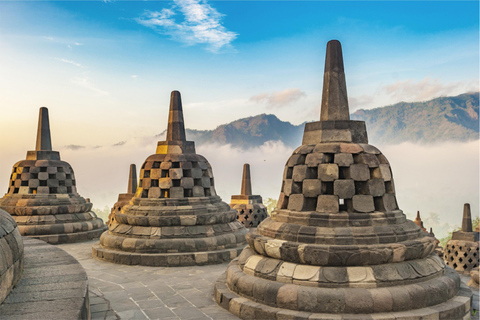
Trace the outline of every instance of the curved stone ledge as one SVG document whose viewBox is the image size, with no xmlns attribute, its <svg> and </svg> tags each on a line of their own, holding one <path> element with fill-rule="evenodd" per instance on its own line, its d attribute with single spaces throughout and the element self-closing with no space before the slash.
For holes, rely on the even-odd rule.
<svg viewBox="0 0 480 320">
<path fill-rule="evenodd" d="M 452 269 L 447 269 L 444 275 L 413 284 L 375 288 L 334 288 L 314 287 L 295 284 L 287 284 L 260 278 L 242 272 L 238 265 L 238 260 L 234 260 L 227 269 L 227 287 L 230 291 L 248 299 L 265 305 L 298 311 L 317 313 L 362 314 L 369 314 L 381 312 L 395 312 L 430 307 L 443 303 L 455 297 L 459 290 L 461 281 Z M 330 303 L 321 303 L 328 300 Z"/>
<path fill-rule="evenodd" d="M 126 252 L 145 253 L 165 253 L 188 252 L 199 252 L 213 250 L 220 250 L 228 248 L 234 248 L 242 245 L 242 249 L 246 245 L 245 238 L 246 229 L 241 229 L 236 231 L 217 236 L 203 237 L 160 239 L 156 239 L 152 236 L 144 238 L 140 238 L 114 235 L 109 231 L 102 234 L 100 238 L 100 246 L 108 250 L 121 250 Z"/>
<path fill-rule="evenodd" d="M 199 265 L 219 264 L 230 261 L 236 257 L 243 250 L 244 246 L 242 245 L 229 249 L 200 252 L 170 253 L 137 253 L 120 251 L 107 249 L 97 243 L 92 246 L 92 254 L 94 258 L 118 264 L 135 265 L 162 267 L 175 267 Z"/>
<path fill-rule="evenodd" d="M 246 274 L 268 280 L 284 283 L 291 283 L 306 286 L 332 288 L 339 288 L 343 287 L 356 288 L 372 288 L 403 285 L 425 281 L 444 274 L 445 267 L 442 261 L 437 255 L 433 254 L 424 259 L 380 265 L 349 267 L 324 267 L 305 265 L 292 263 L 270 258 L 255 254 L 254 251 L 247 247 L 238 258 L 238 267 Z"/>
<path fill-rule="evenodd" d="M 159 227 L 147 227 L 128 224 L 118 224 L 112 223 L 109 228 L 110 234 L 114 235 L 150 239 L 164 239 L 179 238 L 202 237 L 214 237 L 229 233 L 234 233 L 243 228 L 240 222 L 236 221 L 230 221 L 232 222 L 218 224 L 206 225 L 179 225 Z M 181 220 L 185 221 L 186 220 L 194 221 L 195 216 L 183 216 Z"/>
<path fill-rule="evenodd" d="M 298 212 L 285 209 L 279 209 L 277 208 L 272 211 L 271 219 L 278 222 L 283 222 L 292 224 L 305 225 L 316 227 L 325 227 L 329 228 L 340 227 L 355 227 L 378 226 L 391 225 L 404 223 L 407 219 L 402 210 L 396 210 L 389 212 L 381 212 L 377 211 L 368 213 L 358 213 L 360 212 L 351 213 L 343 211 L 334 214 L 311 211 Z"/>
<path fill-rule="evenodd" d="M 72 233 L 56 234 L 34 235 L 27 236 L 30 238 L 42 240 L 50 244 L 56 244 L 71 243 L 87 241 L 94 239 L 98 239 L 101 235 L 107 228 L 105 225 L 101 228 L 87 231 L 83 231 Z"/>
<path fill-rule="evenodd" d="M 24 267 L 24 247 L 22 239 L 16 223 L 9 214 L 2 210 L 0 210 L 0 304 L 4 301 L 11 291 L 19 281 L 22 275 Z"/>
<path fill-rule="evenodd" d="M 436 319 L 462 319 L 466 320 L 470 319 L 471 301 L 471 291 L 462 283 L 457 295 L 446 302 L 429 307 L 405 311 L 382 312 L 380 307 L 385 304 L 388 299 L 383 299 L 384 295 L 379 296 L 375 303 L 380 311 L 375 312 L 374 314 L 356 313 L 354 314 L 346 312 L 339 315 L 337 310 L 327 313 L 317 313 L 298 311 L 294 311 L 290 309 L 284 309 L 278 306 L 274 307 L 253 301 L 238 295 L 229 290 L 226 285 L 226 274 L 224 274 L 215 282 L 214 298 L 219 305 L 232 313 L 242 319 L 264 319 L 281 320 L 285 319 L 308 320 L 317 319 L 322 320 L 343 319 L 348 320 L 353 319 L 374 320 L 413 320 Z M 282 302 L 294 307 L 300 299 L 304 297 L 303 291 L 299 296 L 297 291 L 297 295 L 288 296 L 286 293 L 282 298 Z M 334 296 L 332 297 L 325 296 L 323 300 L 316 304 L 321 305 L 330 305 L 335 302 Z M 266 287 L 267 292 L 274 288 Z M 362 298 L 360 295 L 359 301 L 361 304 Z M 404 291 L 404 298 L 408 297 Z"/>
<path fill-rule="evenodd" d="M 396 243 L 410 240 L 414 240 L 426 236 L 413 221 L 407 221 L 398 225 L 373 226 L 363 227 L 315 227 L 274 221 L 273 219 L 267 218 L 257 229 L 257 233 L 260 235 L 281 240 L 314 244 L 339 245 L 366 245 L 375 244 Z"/>
<path fill-rule="evenodd" d="M 0 306 L 1 320 L 34 319 L 91 319 L 88 292 L 88 281 L 85 271 L 77 260 L 63 250 L 39 240 L 24 238 L 25 249 L 24 270 L 22 277 L 15 288 Z"/>
<path fill-rule="evenodd" d="M 106 228 L 103 222 L 100 218 L 96 218 L 93 220 L 79 222 L 67 223 L 51 224 L 29 225 L 18 225 L 21 235 L 28 236 L 50 235 L 73 234 L 71 233 L 84 232 L 89 231 L 97 229 L 105 230 Z"/>
<path fill-rule="evenodd" d="M 434 251 L 435 247 L 435 239 L 428 236 L 415 240 L 394 243 L 367 245 L 329 245 L 307 244 L 274 239 L 258 235 L 255 229 L 246 234 L 246 239 L 252 249 L 261 255 L 290 262 L 322 266 L 328 265 L 333 266 L 351 266 L 372 265 L 404 261 L 424 258 Z"/>
<path fill-rule="evenodd" d="M 62 223 L 82 222 L 87 221 L 92 221 L 98 218 L 95 213 L 89 210 L 88 212 L 61 214 L 38 215 L 28 216 L 13 216 L 18 225 L 26 225 L 24 226 L 33 225 L 48 225 Z"/>
<path fill-rule="evenodd" d="M 9 213 L 14 216 L 52 215 L 59 214 L 71 214 L 89 212 L 94 204 L 86 202 L 86 200 L 77 194 L 38 195 L 11 195 L 7 194 L 4 198 L 0 199 L 0 207 Z"/>
<path fill-rule="evenodd" d="M 128 211 L 135 215 L 162 215 L 167 212 L 172 215 L 177 214 L 189 214 L 191 211 L 201 209 L 200 213 L 206 213 L 211 211 L 215 212 L 215 210 L 223 210 L 227 211 L 231 210 L 230 206 L 221 200 L 220 196 L 210 196 L 208 197 L 199 197 L 177 198 L 139 198 L 137 197 L 133 198 L 128 206 Z M 166 210 L 167 206 L 170 209 Z M 176 210 L 171 210 L 173 208 Z"/>
</svg>

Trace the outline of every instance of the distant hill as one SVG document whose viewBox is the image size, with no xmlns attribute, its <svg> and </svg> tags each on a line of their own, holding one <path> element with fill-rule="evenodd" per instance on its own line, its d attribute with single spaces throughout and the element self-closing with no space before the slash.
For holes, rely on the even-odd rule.
<svg viewBox="0 0 480 320">
<path fill-rule="evenodd" d="M 358 110 L 351 115 L 351 120 L 362 120 L 366 122 L 369 140 L 375 143 L 400 143 L 406 141 L 428 143 L 450 140 L 459 141 L 475 140 L 479 138 L 479 92 L 475 93 L 468 93 L 453 97 L 440 97 L 429 101 L 408 103 L 402 102 L 389 106 L 368 110 Z"/>
<path fill-rule="evenodd" d="M 351 115 L 351 120 L 362 120 L 366 122 L 369 140 L 371 143 L 394 144 L 408 141 L 412 142 L 429 143 L 451 140 L 456 141 L 466 141 L 479 139 L 479 92 L 475 93 L 468 93 L 453 97 L 440 97 L 429 101 L 408 103 L 402 102 L 389 106 L 368 110 L 358 110 Z M 304 125 L 293 125 L 289 122 L 280 121 L 275 115 L 263 114 L 241 119 L 220 126 L 213 130 L 193 130 L 187 129 L 187 139 L 195 141 L 197 145 L 208 143 L 230 144 L 243 149 L 259 146 L 270 140 L 281 140 L 286 146 L 295 147 L 300 145 L 302 140 Z"/>
</svg>

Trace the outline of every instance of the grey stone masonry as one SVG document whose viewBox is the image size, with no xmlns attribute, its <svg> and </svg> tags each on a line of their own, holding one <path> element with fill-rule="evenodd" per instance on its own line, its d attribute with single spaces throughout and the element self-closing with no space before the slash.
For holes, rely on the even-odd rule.
<svg viewBox="0 0 480 320">
<path fill-rule="evenodd" d="M 267 208 L 263 205 L 261 195 L 252 195 L 251 179 L 250 172 L 250 164 L 244 164 L 243 171 L 241 191 L 241 195 L 232 195 L 231 200 L 230 207 L 238 211 L 237 218 L 246 228 L 256 228 L 260 222 L 267 218 Z"/>
<path fill-rule="evenodd" d="M 133 197 L 119 210 L 115 210 L 110 218 L 109 230 L 103 233 L 98 244 L 93 245 L 93 257 L 120 264 L 155 266 L 185 266 L 221 263 L 235 258 L 245 245 L 245 235 L 248 230 L 236 219 L 237 213 L 216 194 L 212 167 L 204 157 L 195 153 L 193 141 L 186 141 L 181 100 L 179 91 L 173 91 L 171 95 L 167 140 L 158 142 L 157 152 L 147 158 L 140 169 L 139 184 Z"/>
<path fill-rule="evenodd" d="M 43 240 L 52 244 L 83 241 L 99 237 L 106 227 L 102 220 L 92 211 L 92 204 L 78 194 L 76 177 L 72 168 L 67 162 L 61 160 L 58 152 L 52 150 L 50 136 L 48 112 L 47 108 L 43 107 L 40 110 L 40 115 L 36 150 L 27 152 L 27 159 L 14 164 L 9 183 L 7 192 L 4 197 L 0 199 L 0 207 L 12 215 L 17 224 L 21 235 Z"/>
<path fill-rule="evenodd" d="M 480 253 L 479 250 L 479 231 L 472 231 L 472 225 L 470 208 L 470 204 L 466 203 L 464 206 L 462 221 L 462 229 L 459 231 L 452 232 L 452 238 L 447 243 L 444 250 L 444 259 L 446 264 L 461 274 L 470 274 L 470 272 L 479 266 Z"/>
<path fill-rule="evenodd" d="M 120 212 L 123 207 L 130 202 L 130 201 L 134 196 L 138 185 L 137 180 L 136 165 L 131 163 L 130 168 L 128 181 L 127 192 L 119 194 L 117 201 L 112 208 L 107 220 L 108 225 L 114 222 L 114 216 L 116 212 Z"/>
<path fill-rule="evenodd" d="M 0 306 L 21 278 L 24 267 L 24 247 L 22 239 L 16 223 L 8 213 L 0 209 Z"/>
<path fill-rule="evenodd" d="M 381 151 L 367 143 L 364 123 L 348 121 L 348 108 L 340 43 L 334 40 L 328 43 L 321 120 L 310 126 L 306 124 L 303 144 L 295 150 L 286 163 L 279 200 L 271 215 L 245 236 L 249 245 L 230 263 L 225 274 L 218 278 L 215 288 L 215 299 L 218 304 L 243 319 L 411 319 L 469 319 L 472 293 L 460 280 L 459 275 L 450 268 L 435 253 L 436 239 L 425 232 L 414 222 L 407 219 L 397 203 L 392 170 L 388 161 Z"/>
</svg>

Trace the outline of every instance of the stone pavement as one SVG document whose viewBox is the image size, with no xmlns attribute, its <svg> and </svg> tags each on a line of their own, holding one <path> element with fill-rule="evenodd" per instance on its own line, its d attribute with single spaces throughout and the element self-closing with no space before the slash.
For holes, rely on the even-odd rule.
<svg viewBox="0 0 480 320">
<path fill-rule="evenodd" d="M 216 319 L 226 320 L 239 319 L 216 304 L 213 299 L 214 282 L 227 268 L 227 263 L 216 265 L 168 268 L 164 267 L 153 267 L 120 265 L 97 260 L 92 258 L 92 245 L 99 240 L 81 243 L 57 245 L 76 258 L 85 269 L 89 279 L 90 301 L 93 320 L 100 319 Z"/>
</svg>

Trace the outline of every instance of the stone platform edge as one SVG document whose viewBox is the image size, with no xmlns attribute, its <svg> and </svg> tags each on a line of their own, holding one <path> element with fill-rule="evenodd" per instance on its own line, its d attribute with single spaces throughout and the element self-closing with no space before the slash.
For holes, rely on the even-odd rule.
<svg viewBox="0 0 480 320">
<path fill-rule="evenodd" d="M 23 237 L 24 247 L 24 271 L 20 280 L 5 300 L 0 306 L 0 316 L 1 320 L 26 319 L 83 319 L 91 320 L 91 316 L 88 289 L 88 279 L 85 271 L 79 262 L 72 256 L 63 250 L 40 240 Z"/>
<path fill-rule="evenodd" d="M 260 319 L 283 320 L 291 319 L 300 320 L 344 320 L 348 319 L 367 320 L 396 320 L 453 319 L 450 317 L 452 310 L 461 310 L 465 315 L 461 320 L 467 320 L 471 319 L 471 291 L 465 284 L 461 283 L 461 287 L 458 295 L 442 304 L 426 308 L 417 309 L 408 311 L 370 314 L 338 314 L 312 313 L 279 308 L 268 306 L 240 296 L 229 290 L 226 284 L 226 273 L 223 273 L 216 281 L 214 289 L 214 300 L 223 308 L 242 319 Z"/>
</svg>

